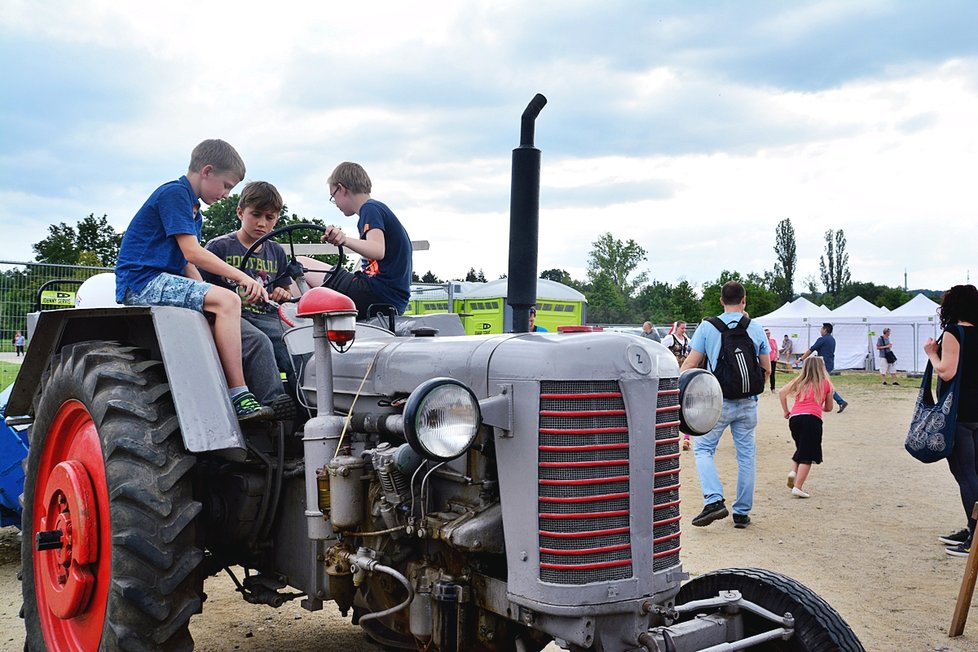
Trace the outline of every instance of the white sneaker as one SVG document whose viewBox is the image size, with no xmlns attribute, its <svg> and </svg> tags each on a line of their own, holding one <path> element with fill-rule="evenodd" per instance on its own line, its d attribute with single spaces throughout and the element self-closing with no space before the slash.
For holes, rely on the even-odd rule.
<svg viewBox="0 0 978 652">
<path fill-rule="evenodd" d="M 790 471 L 787 476 L 787 488 L 794 488 L 794 484 L 796 476 L 796 471 Z"/>
<path fill-rule="evenodd" d="M 793 487 L 791 491 L 792 495 L 793 495 L 799 498 L 809 498 L 810 494 L 797 487 Z"/>
</svg>

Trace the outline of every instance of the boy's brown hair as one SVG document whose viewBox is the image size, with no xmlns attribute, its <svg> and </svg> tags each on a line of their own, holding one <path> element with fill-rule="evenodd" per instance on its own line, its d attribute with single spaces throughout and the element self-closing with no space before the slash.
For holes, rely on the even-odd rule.
<svg viewBox="0 0 978 652">
<path fill-rule="evenodd" d="M 200 172 L 205 165 L 212 165 L 219 173 L 228 172 L 235 173 L 239 179 L 243 179 L 246 173 L 245 164 L 236 150 L 228 143 L 219 139 L 208 139 L 197 145 L 192 152 L 188 172 Z"/>
<path fill-rule="evenodd" d="M 328 185 L 341 185 L 354 193 L 370 194 L 372 187 L 371 181 L 364 168 L 357 163 L 347 162 L 343 162 L 336 167 L 330 176 L 327 181 Z"/>
<path fill-rule="evenodd" d="M 252 181 L 245 185 L 240 194 L 238 205 L 237 207 L 242 210 L 252 207 L 262 212 L 271 212 L 280 213 L 284 205 L 283 199 L 273 184 L 263 181 Z"/>
</svg>

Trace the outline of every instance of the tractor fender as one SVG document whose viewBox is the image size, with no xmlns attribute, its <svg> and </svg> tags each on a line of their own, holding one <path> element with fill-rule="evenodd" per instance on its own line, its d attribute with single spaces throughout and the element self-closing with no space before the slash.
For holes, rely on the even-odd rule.
<svg viewBox="0 0 978 652">
<path fill-rule="evenodd" d="M 7 408 L 7 416 L 32 415 L 36 395 L 40 388 L 41 379 L 54 354 L 66 346 L 83 341 L 117 341 L 149 350 L 151 356 L 163 360 L 185 447 L 190 453 L 220 452 L 233 459 L 243 459 L 246 453 L 246 444 L 228 395 L 226 382 L 208 322 L 202 314 L 185 308 L 149 306 L 53 310 L 40 312 L 31 343 L 11 393 Z"/>
</svg>

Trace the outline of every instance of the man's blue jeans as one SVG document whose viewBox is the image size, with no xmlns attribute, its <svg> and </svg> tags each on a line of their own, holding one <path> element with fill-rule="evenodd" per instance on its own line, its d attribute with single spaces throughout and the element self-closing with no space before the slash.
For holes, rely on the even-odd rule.
<svg viewBox="0 0 978 652">
<path fill-rule="evenodd" d="M 730 427 L 735 448 L 738 471 L 736 499 L 732 506 L 734 514 L 746 515 L 751 511 L 755 482 L 756 454 L 755 433 L 757 422 L 757 400 L 753 397 L 741 399 L 724 399 L 721 417 L 713 430 L 704 435 L 694 438 L 694 455 L 705 505 L 724 499 L 723 486 L 718 475 L 714 459 L 715 452 L 725 428 Z"/>
</svg>

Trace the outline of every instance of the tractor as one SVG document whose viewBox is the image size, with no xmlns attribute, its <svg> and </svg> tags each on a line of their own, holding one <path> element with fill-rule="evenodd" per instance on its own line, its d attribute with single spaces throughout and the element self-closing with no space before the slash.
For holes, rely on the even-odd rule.
<svg viewBox="0 0 978 652">
<path fill-rule="evenodd" d="M 803 584 L 772 571 L 749 568 L 717 570 L 690 580 L 681 563 L 680 433 L 703 434 L 715 426 L 722 404 L 719 384 L 705 369 L 680 373 L 675 358 L 657 342 L 615 332 L 526 333 L 536 277 L 540 152 L 533 144 L 534 123 L 546 100 L 538 94 L 522 114 L 520 146 L 513 151 L 508 301 L 513 311 L 513 332 L 496 335 L 462 335 L 457 315 L 394 316 L 358 322 L 352 301 L 326 288 L 303 285 L 284 338 L 298 366 L 297 413 L 267 421 L 240 423 L 235 418 L 206 318 L 185 308 L 112 306 L 45 311 L 35 319 L 29 350 L 7 405 L 8 423 L 31 426 L 23 502 L 23 595 L 27 650 L 192 650 L 191 619 L 207 608 L 203 579 L 227 570 L 246 602 L 274 608 L 295 599 L 308 611 L 336 608 L 385 649 L 492 652 L 540 650 L 552 641 L 573 652 L 725 650 L 863 650 L 854 633 L 832 607 Z M 306 270 L 292 251 L 293 271 L 300 280 Z"/>
</svg>

